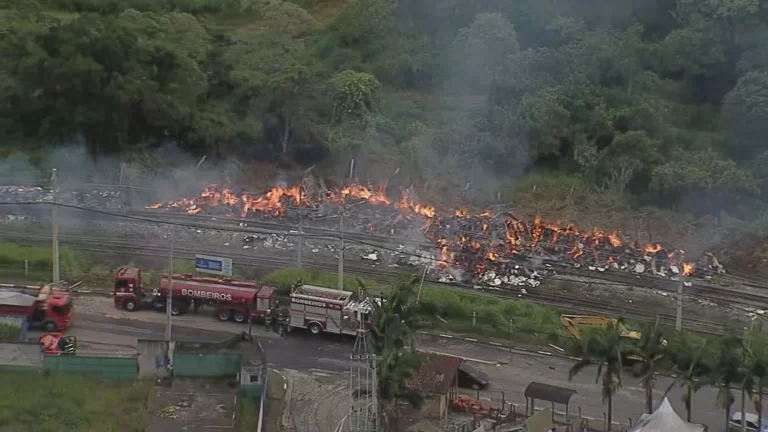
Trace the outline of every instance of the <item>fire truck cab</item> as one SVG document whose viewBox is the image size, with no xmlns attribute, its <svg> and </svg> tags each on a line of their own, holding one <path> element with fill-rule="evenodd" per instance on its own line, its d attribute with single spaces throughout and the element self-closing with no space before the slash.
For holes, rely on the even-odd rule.
<svg viewBox="0 0 768 432">
<path fill-rule="evenodd" d="M 69 292 L 57 290 L 46 284 L 38 286 L 27 286 L 7 284 L 0 284 L 0 315 L 12 315 L 26 317 L 31 327 L 41 327 L 47 331 L 52 332 L 66 329 L 70 326 L 73 310 L 73 302 Z"/>
<path fill-rule="evenodd" d="M 290 296 L 289 328 L 298 328 L 307 329 L 313 334 L 318 334 L 323 332 L 341 334 L 356 335 L 361 327 L 367 331 L 371 326 L 370 316 L 373 309 L 369 298 L 359 302 L 352 299 L 352 292 L 302 284 L 295 287 Z"/>
<path fill-rule="evenodd" d="M 117 308 L 124 309 L 131 312 L 136 310 L 143 304 L 151 302 L 153 300 L 143 289 L 140 268 L 124 267 L 119 269 L 115 277 L 114 296 L 114 303 Z"/>
</svg>

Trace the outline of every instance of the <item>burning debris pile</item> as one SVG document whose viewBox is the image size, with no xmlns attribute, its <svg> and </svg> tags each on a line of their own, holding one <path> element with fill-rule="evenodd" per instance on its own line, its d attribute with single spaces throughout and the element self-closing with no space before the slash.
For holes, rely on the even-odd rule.
<svg viewBox="0 0 768 432">
<path fill-rule="evenodd" d="M 400 236 L 417 226 L 426 239 L 434 244 L 439 252 L 433 266 L 448 280 L 473 278 L 491 286 L 514 285 L 535 287 L 554 265 L 571 264 L 578 267 L 601 272 L 612 270 L 669 277 L 706 277 L 713 272 L 724 273 L 723 268 L 711 254 L 706 254 L 700 262 L 685 261 L 684 251 L 662 244 L 643 245 L 628 242 L 617 232 L 607 232 L 596 229 L 583 231 L 572 225 L 545 222 L 539 218 L 526 222 L 509 213 L 493 213 L 487 210 L 473 215 L 466 207 L 446 213 L 418 202 L 410 191 L 405 191 L 399 200 L 390 199 L 383 188 L 376 189 L 354 184 L 338 190 L 311 195 L 298 186 L 288 188 L 276 187 L 260 195 L 245 192 L 235 193 L 229 189 L 211 185 L 198 197 L 151 205 L 147 208 L 179 209 L 191 214 L 225 214 L 297 222 L 300 210 L 310 225 L 336 225 L 342 210 L 346 228 L 392 237 Z"/>
</svg>

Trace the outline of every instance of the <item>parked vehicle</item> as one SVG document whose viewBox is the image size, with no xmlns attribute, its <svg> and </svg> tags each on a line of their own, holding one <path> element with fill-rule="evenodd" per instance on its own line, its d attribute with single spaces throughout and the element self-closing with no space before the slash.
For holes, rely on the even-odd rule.
<svg viewBox="0 0 768 432">
<path fill-rule="evenodd" d="M 266 286 L 254 281 L 241 281 L 224 278 L 198 277 L 188 274 L 174 274 L 169 282 L 167 274 L 161 278 L 160 287 L 148 292 L 143 288 L 140 269 L 131 267 L 120 268 L 115 276 L 114 303 L 116 307 L 131 311 L 146 308 L 161 310 L 166 310 L 170 290 L 172 315 L 179 315 L 187 312 L 191 309 L 197 311 L 204 305 L 211 305 L 215 310 L 215 315 L 222 321 L 233 320 L 239 323 L 247 322 L 249 314 L 253 320 L 264 320 L 267 312 L 275 303 L 276 291 L 274 287 Z"/>
<path fill-rule="evenodd" d="M 467 361 L 463 361 L 459 367 L 458 372 L 458 387 L 467 388 L 475 390 L 483 390 L 487 389 L 490 383 L 490 377 L 486 374 L 468 363 Z"/>
<path fill-rule="evenodd" d="M 290 296 L 290 302 L 288 322 L 288 330 L 295 328 L 309 329 L 312 334 L 318 334 L 323 332 L 340 334 L 357 335 L 362 323 L 362 328 L 367 331 L 371 327 L 370 317 L 372 306 L 369 298 L 359 302 L 352 299 L 352 292 L 303 284 L 295 284 Z"/>
<path fill-rule="evenodd" d="M 26 317 L 30 327 L 41 327 L 47 331 L 52 332 L 66 329 L 70 326 L 73 309 L 73 302 L 69 292 L 52 289 L 48 284 L 42 284 L 38 286 L 28 286 L 8 284 L 0 284 L 0 315 L 13 315 Z"/>
<path fill-rule="evenodd" d="M 751 413 L 744 413 L 744 421 L 746 424 L 746 432 L 768 432 L 768 419 L 763 418 L 762 430 L 758 428 L 758 415 Z M 742 412 L 734 412 L 731 417 L 728 423 L 728 432 L 741 432 L 742 428 Z"/>
</svg>

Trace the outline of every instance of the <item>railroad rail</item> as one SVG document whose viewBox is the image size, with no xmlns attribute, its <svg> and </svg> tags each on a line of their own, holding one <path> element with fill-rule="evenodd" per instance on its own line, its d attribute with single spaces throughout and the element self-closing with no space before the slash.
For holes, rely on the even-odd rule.
<svg viewBox="0 0 768 432">
<path fill-rule="evenodd" d="M 546 289 L 549 281 L 566 281 L 578 283 L 597 284 L 606 283 L 604 277 L 609 272 L 599 273 L 600 279 L 596 278 L 596 272 L 587 272 L 576 269 L 557 269 L 557 275 L 547 278 L 538 288 L 529 288 L 524 296 L 519 288 L 500 288 L 482 287 L 457 283 L 445 283 L 429 278 L 429 283 L 455 290 L 472 291 L 499 298 L 510 299 L 522 299 L 542 305 L 555 308 L 564 312 L 598 314 L 613 316 L 623 316 L 628 319 L 640 321 L 650 321 L 656 319 L 657 313 L 637 309 L 629 305 L 590 299 Z M 170 251 L 167 244 L 140 243 L 106 238 L 59 235 L 60 243 L 73 245 L 83 251 L 102 254 L 124 253 L 132 256 L 167 257 Z M 687 295 L 694 294 L 720 304 L 743 309 L 748 307 L 768 309 L 768 296 L 745 293 L 741 295 L 721 291 L 709 292 L 694 283 L 691 287 L 686 287 Z M 232 259 L 235 264 L 267 269 L 283 268 L 295 266 L 295 258 L 291 255 L 260 254 L 236 252 L 229 250 L 221 252 Z M 388 283 L 397 278 L 413 274 L 413 272 L 372 267 L 347 262 L 344 269 L 349 274 L 378 282 Z M 688 330 L 710 334 L 723 334 L 732 325 L 685 316 L 684 326 Z M 0 232 L 0 238 L 11 239 L 20 244 L 38 245 L 50 241 L 51 236 L 4 232 Z M 337 270 L 337 261 L 316 259 L 304 263 L 307 269 L 333 272 Z M 201 249 L 183 244 L 175 245 L 174 254 L 180 259 L 192 259 Z M 675 317 L 673 313 L 659 313 L 660 322 L 665 325 L 674 325 Z M 647 282 L 642 278 L 632 278 L 632 284 L 626 284 L 622 279 L 612 282 L 617 285 L 637 286 L 638 282 Z M 678 283 L 673 286 L 663 285 L 657 289 L 664 292 L 677 293 Z M 580 282 L 578 278 L 587 279 Z"/>
</svg>

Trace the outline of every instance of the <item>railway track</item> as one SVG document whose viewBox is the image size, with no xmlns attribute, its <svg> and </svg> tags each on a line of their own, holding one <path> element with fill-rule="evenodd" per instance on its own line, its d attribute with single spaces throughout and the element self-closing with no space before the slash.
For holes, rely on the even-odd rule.
<svg viewBox="0 0 768 432">
<path fill-rule="evenodd" d="M 531 289 L 523 296 L 525 300 L 571 313 L 583 313 L 617 316 L 621 315 L 628 319 L 640 321 L 650 321 L 656 319 L 657 313 L 640 310 L 629 305 L 612 303 L 542 289 L 547 281 L 538 288 Z M 106 254 L 122 254 L 151 257 L 167 257 L 170 251 L 167 244 L 138 243 L 129 241 L 100 238 L 63 235 L 59 237 L 61 243 L 76 246 L 77 249 L 93 253 Z M 246 254 L 239 252 L 226 251 L 222 252 L 233 259 L 234 264 L 267 269 L 285 268 L 295 266 L 295 257 L 287 255 L 281 256 L 273 254 Z M 371 267 L 347 262 L 344 271 L 355 276 L 379 282 L 387 283 L 397 278 L 413 274 L 407 271 Z M 520 288 L 489 289 L 479 289 L 471 285 L 451 283 L 443 283 L 437 280 L 429 280 L 430 283 L 442 286 L 447 289 L 469 291 L 480 291 L 489 296 L 507 299 L 518 299 L 522 296 Z M 729 326 L 719 322 L 705 320 L 694 317 L 685 317 L 683 326 L 688 330 L 710 334 L 723 334 Z M 50 242 L 50 236 L 0 232 L 0 239 L 12 239 L 15 243 L 34 245 Z M 307 269 L 333 272 L 337 270 L 337 260 L 317 259 L 304 264 Z M 182 244 L 174 247 L 174 254 L 181 259 L 192 259 L 201 249 Z M 748 299 L 747 303 L 753 307 L 760 307 L 756 302 L 768 309 L 768 297 L 758 297 Z M 674 325 L 675 317 L 673 313 L 659 313 L 660 323 L 666 325 Z M 735 304 L 727 296 L 714 299 L 723 304 Z M 564 276 L 556 276 L 550 279 L 573 278 L 572 273 Z"/>
</svg>

